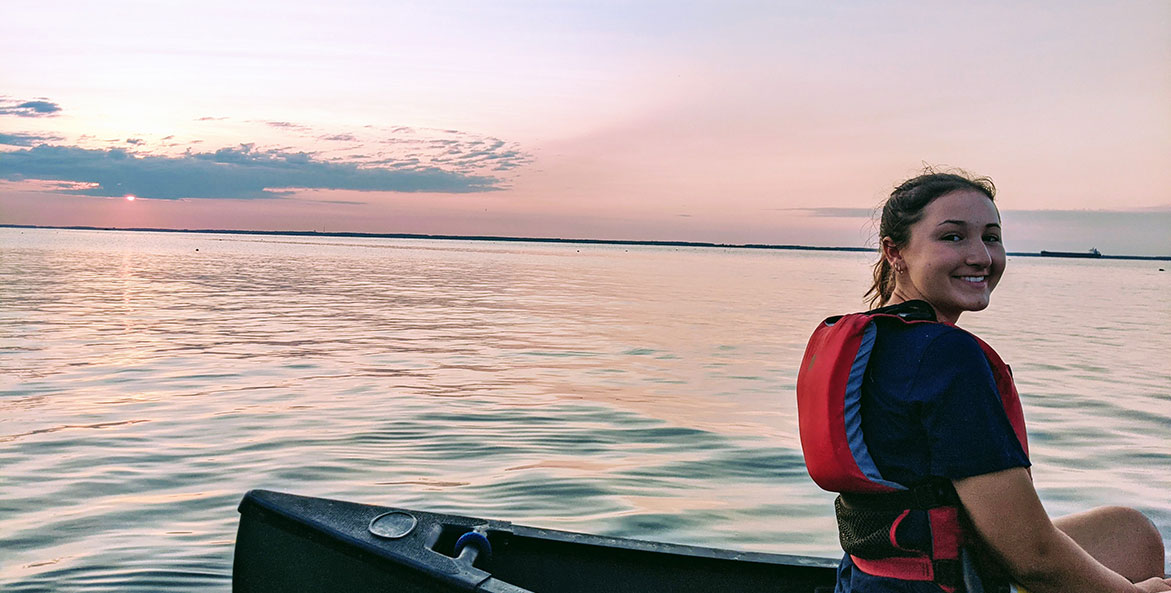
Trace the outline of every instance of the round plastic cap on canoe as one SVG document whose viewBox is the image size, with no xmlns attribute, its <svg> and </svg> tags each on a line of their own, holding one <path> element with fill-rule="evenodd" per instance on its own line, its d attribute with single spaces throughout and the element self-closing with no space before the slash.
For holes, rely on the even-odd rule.
<svg viewBox="0 0 1171 593">
<path fill-rule="evenodd" d="M 417 519 L 411 514 L 400 511 L 392 511 L 380 515 L 372 519 L 368 527 L 368 531 L 378 537 L 389 539 L 396 539 L 404 537 L 412 532 L 417 524 Z"/>
</svg>

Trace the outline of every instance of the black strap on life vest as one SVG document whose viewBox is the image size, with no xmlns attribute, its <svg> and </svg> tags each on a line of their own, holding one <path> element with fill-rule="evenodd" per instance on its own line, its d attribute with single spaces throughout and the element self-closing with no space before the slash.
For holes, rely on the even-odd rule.
<svg viewBox="0 0 1171 593">
<path fill-rule="evenodd" d="M 935 478 L 924 481 L 906 490 L 880 494 L 842 493 L 841 496 L 846 504 L 853 507 L 881 510 L 926 510 L 946 506 L 960 506 L 960 499 L 949 479 Z"/>
<path fill-rule="evenodd" d="M 886 306 L 866 312 L 869 314 L 879 314 L 894 315 L 909 321 L 936 321 L 937 319 L 934 309 L 928 302 L 920 300 L 912 300 Z"/>
</svg>

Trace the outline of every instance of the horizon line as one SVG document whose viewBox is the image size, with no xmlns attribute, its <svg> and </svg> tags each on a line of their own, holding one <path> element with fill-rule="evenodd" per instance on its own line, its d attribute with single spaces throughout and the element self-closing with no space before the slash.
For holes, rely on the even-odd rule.
<svg viewBox="0 0 1171 593">
<path fill-rule="evenodd" d="M 481 235 L 463 235 L 400 233 L 378 233 L 347 231 L 282 230 L 216 229 L 182 229 L 139 227 L 109 227 L 6 224 L 0 223 L 0 228 L 149 232 L 256 235 L 273 236 L 303 236 L 408 239 L 486 241 L 509 242 L 586 244 L 593 245 L 662 246 L 737 249 L 821 251 L 848 252 L 876 252 L 877 248 L 864 247 L 745 243 L 741 244 L 692 241 L 568 238 L 550 237 L 524 237 Z M 1138 255 L 1113 255 L 1103 254 L 1092 258 L 1087 251 L 1087 258 L 1102 259 L 1157 261 L 1171 261 L 1171 255 L 1148 256 Z M 1009 256 L 1032 257 L 1070 257 L 1066 256 L 1054 256 L 1041 252 L 1006 252 Z"/>
</svg>

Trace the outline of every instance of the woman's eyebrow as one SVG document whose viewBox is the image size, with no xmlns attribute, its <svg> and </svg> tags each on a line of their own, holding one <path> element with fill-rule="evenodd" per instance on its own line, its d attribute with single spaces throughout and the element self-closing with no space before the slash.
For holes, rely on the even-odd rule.
<svg viewBox="0 0 1171 593">
<path fill-rule="evenodd" d="M 952 224 L 961 226 L 965 226 L 969 224 L 967 221 L 951 219 L 945 220 L 937 224 L 937 227 Z M 989 223 L 984 227 L 993 227 L 1000 228 L 1000 224 L 996 222 Z"/>
</svg>

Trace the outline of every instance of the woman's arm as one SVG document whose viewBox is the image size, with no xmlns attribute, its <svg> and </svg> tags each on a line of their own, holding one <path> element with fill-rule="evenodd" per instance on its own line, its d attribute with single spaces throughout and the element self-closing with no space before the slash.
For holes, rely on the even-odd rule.
<svg viewBox="0 0 1171 593">
<path fill-rule="evenodd" d="M 1068 536 L 1055 527 L 1042 506 L 1026 469 L 1020 467 L 954 480 L 955 488 L 978 535 L 1005 566 L 1014 579 L 1033 593 L 1126 593 L 1171 591 L 1171 584 L 1161 579 L 1151 579 L 1136 586 L 1097 561 L 1081 548 Z"/>
</svg>

